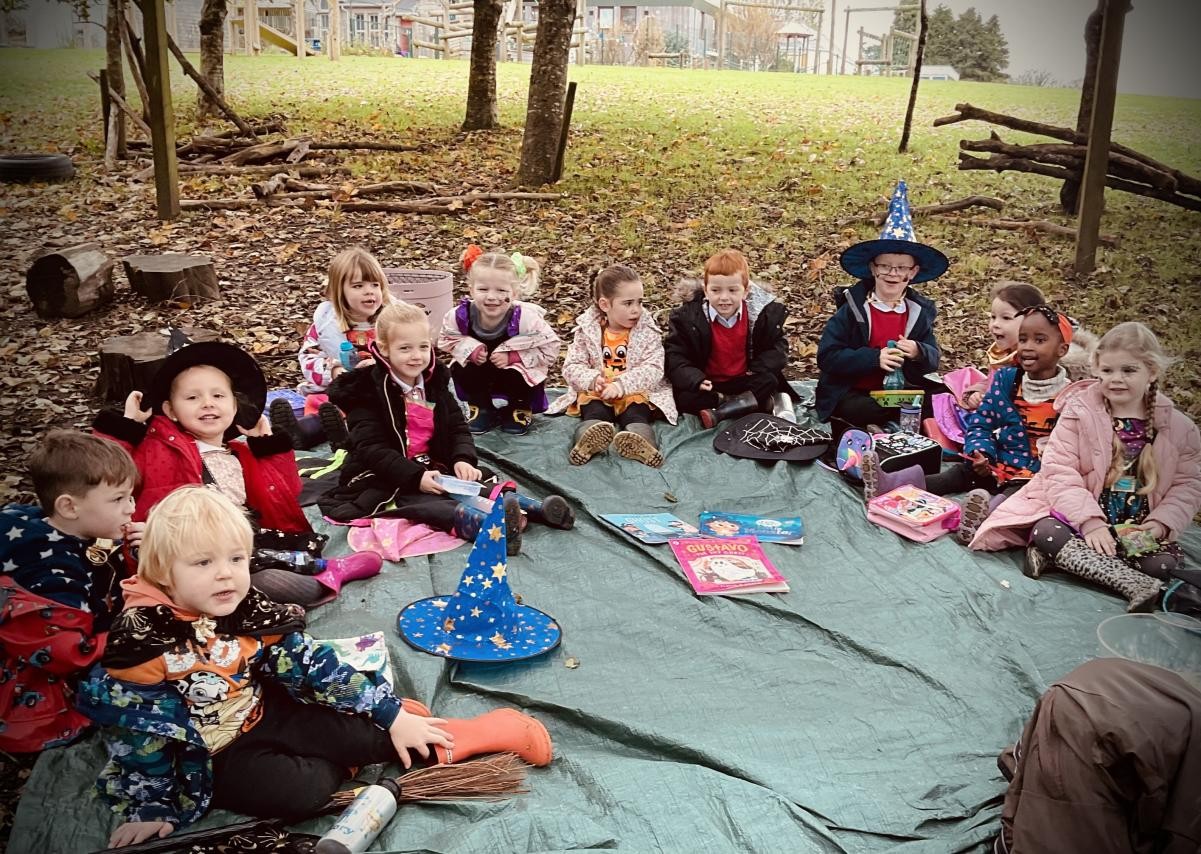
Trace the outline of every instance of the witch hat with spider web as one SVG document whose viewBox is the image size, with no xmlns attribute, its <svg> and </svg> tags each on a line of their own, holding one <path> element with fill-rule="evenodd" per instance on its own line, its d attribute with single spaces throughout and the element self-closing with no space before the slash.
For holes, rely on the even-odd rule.
<svg viewBox="0 0 1201 854">
<path fill-rule="evenodd" d="M 763 413 L 757 413 L 747 416 L 718 431 L 713 441 L 715 451 L 735 457 L 769 461 L 807 462 L 820 457 L 828 447 L 831 439 L 829 432 L 810 427 L 801 427 L 783 418 Z"/>
</svg>

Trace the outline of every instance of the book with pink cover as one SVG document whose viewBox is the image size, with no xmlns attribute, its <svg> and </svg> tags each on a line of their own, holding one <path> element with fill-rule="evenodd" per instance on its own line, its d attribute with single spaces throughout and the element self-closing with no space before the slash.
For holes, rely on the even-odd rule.
<svg viewBox="0 0 1201 854">
<path fill-rule="evenodd" d="M 756 537 L 746 536 L 721 539 L 699 538 L 678 538 L 670 541 L 670 545 L 690 584 L 698 595 L 743 595 L 755 593 L 789 592 L 789 585 L 762 550 Z"/>
</svg>

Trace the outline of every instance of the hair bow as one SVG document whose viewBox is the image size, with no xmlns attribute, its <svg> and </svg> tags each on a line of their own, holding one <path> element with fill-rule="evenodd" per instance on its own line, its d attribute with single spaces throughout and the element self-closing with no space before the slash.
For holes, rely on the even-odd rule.
<svg viewBox="0 0 1201 854">
<path fill-rule="evenodd" d="M 460 262 L 465 272 L 469 270 L 476 260 L 484 253 L 481 247 L 475 244 L 469 244 L 463 251 L 460 256 Z"/>
<path fill-rule="evenodd" d="M 518 277 L 524 279 L 527 273 L 526 267 L 524 261 L 524 257 L 521 252 L 513 252 L 509 257 L 513 264 Z"/>
</svg>

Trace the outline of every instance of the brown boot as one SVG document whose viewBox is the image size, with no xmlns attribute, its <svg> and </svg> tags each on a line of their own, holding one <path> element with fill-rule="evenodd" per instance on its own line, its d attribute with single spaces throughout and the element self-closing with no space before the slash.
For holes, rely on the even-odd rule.
<svg viewBox="0 0 1201 854">
<path fill-rule="evenodd" d="M 625 458 L 635 460 L 648 466 L 658 468 L 663 464 L 663 458 L 657 446 L 653 428 L 650 424 L 642 423 L 632 423 L 626 428 L 616 434 L 613 441 L 619 455 Z"/>
<path fill-rule="evenodd" d="M 585 420 L 580 423 L 575 432 L 575 443 L 569 453 L 569 460 L 572 465 L 583 465 L 595 455 L 608 448 L 614 437 L 614 426 L 610 422 L 598 420 Z"/>
<path fill-rule="evenodd" d="M 539 767 L 549 765 L 553 757 L 553 747 L 549 733 L 539 721 L 514 709 L 504 707 L 470 719 L 449 719 L 443 727 L 454 737 L 454 745 L 450 748 L 434 746 L 439 764 L 453 764 L 481 754 L 510 752 L 516 754 L 529 764 Z"/>
</svg>

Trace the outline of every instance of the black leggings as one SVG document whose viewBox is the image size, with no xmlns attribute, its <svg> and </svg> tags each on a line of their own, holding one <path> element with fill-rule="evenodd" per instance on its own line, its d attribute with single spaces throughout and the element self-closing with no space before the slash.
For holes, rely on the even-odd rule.
<svg viewBox="0 0 1201 854">
<path fill-rule="evenodd" d="M 698 389 L 690 389 L 672 388 L 678 410 L 682 413 L 699 414 L 702 410 L 715 408 L 720 404 L 722 396 L 735 396 L 749 390 L 753 393 L 761 410 L 770 411 L 773 397 L 776 393 L 789 390 L 786 381 L 772 374 L 748 374 L 727 380 L 714 382 L 712 391 L 702 391 Z"/>
<path fill-rule="evenodd" d="M 214 791 L 213 806 L 260 818 L 281 818 L 291 822 L 310 817 L 319 811 L 350 774 L 349 767 L 395 761 L 399 758 L 388 734 L 363 716 L 339 712 L 328 707 L 297 702 L 275 685 L 266 685 L 263 700 L 263 717 L 256 726 L 213 757 Z"/>
<path fill-rule="evenodd" d="M 1036 523 L 1031 533 L 1030 542 L 1040 551 L 1054 559 L 1062 548 L 1071 540 L 1079 536 L 1067 525 L 1055 517 L 1045 517 Z M 1118 557 L 1131 567 L 1145 574 L 1160 580 L 1170 580 L 1170 576 L 1179 564 L 1179 550 L 1175 543 L 1164 544 L 1157 552 L 1132 558 Z"/>
<path fill-rule="evenodd" d="M 652 420 L 654 412 L 649 404 L 641 403 L 635 403 L 626 407 L 621 414 L 615 414 L 613 407 L 604 401 L 594 400 L 583 405 L 580 409 L 580 420 L 595 420 L 613 423 L 623 430 L 635 423 L 649 424 Z"/>
<path fill-rule="evenodd" d="M 545 399 L 544 382 L 530 387 L 519 371 L 511 368 L 498 368 L 489 361 L 480 366 L 470 362 L 465 365 L 453 364 L 451 370 L 456 390 L 463 401 L 484 409 L 492 409 L 494 398 L 507 400 L 509 406 L 520 408 L 530 408 L 534 402 Z"/>
</svg>

